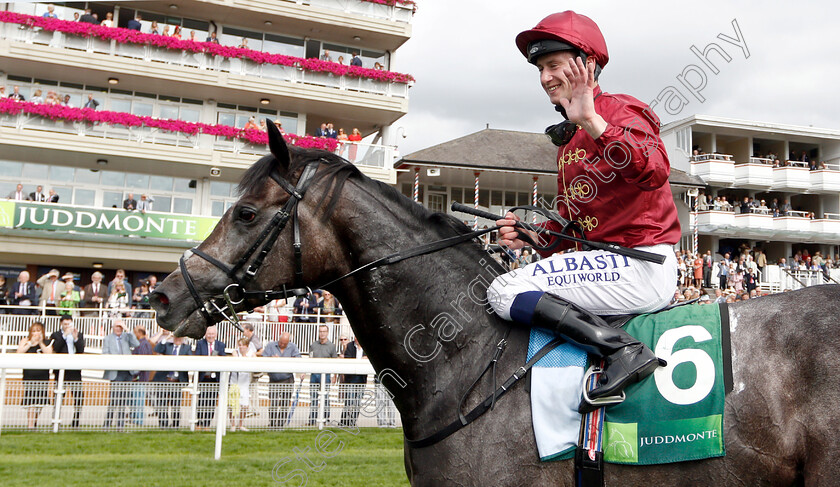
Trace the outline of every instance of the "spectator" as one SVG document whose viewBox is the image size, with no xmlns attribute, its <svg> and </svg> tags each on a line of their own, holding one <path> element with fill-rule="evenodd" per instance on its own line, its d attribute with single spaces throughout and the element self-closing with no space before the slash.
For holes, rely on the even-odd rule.
<svg viewBox="0 0 840 487">
<path fill-rule="evenodd" d="M 231 430 L 235 432 L 237 428 L 235 420 L 239 417 L 238 428 L 242 431 L 249 431 L 243 424 L 250 402 L 250 386 L 252 378 L 252 372 L 231 372 L 229 379 L 229 406 Z M 243 337 L 237 341 L 237 347 L 233 354 L 235 357 L 252 357 L 256 356 L 256 350 L 247 338 Z"/>
<path fill-rule="evenodd" d="M 84 14 L 79 18 L 79 22 L 89 23 L 94 25 L 99 23 L 97 18 L 92 13 L 91 9 L 89 8 L 84 10 Z"/>
<path fill-rule="evenodd" d="M 196 36 L 196 32 L 195 30 L 191 30 L 190 32 L 190 36 L 189 40 L 192 42 L 197 42 Z"/>
<path fill-rule="evenodd" d="M 61 293 L 61 297 L 58 304 L 61 309 L 59 313 L 62 317 L 72 316 L 72 312 L 71 309 L 77 308 L 81 300 L 79 292 L 75 289 L 75 285 L 72 279 L 72 274 L 71 279 L 64 282 L 65 289 Z"/>
<path fill-rule="evenodd" d="M 129 298 L 124 283 L 117 283 L 114 287 L 106 303 L 106 306 L 109 310 L 109 318 L 118 318 L 123 316 L 124 310 L 128 308 Z"/>
<path fill-rule="evenodd" d="M 109 294 L 107 286 L 101 283 L 103 276 L 99 271 L 95 271 L 91 277 L 91 283 L 85 286 L 82 292 L 82 308 L 101 308 L 107 300 Z M 88 311 L 83 312 L 83 316 L 95 316 L 99 314 L 95 311 Z"/>
<path fill-rule="evenodd" d="M 94 99 L 93 94 L 88 94 L 88 101 L 84 104 L 83 108 L 87 108 L 89 109 L 96 110 L 99 105 L 98 101 Z"/>
<path fill-rule="evenodd" d="M 36 191 L 29 193 L 29 201 L 44 202 L 48 199 L 47 198 L 46 194 L 44 194 L 42 185 L 38 185 L 36 188 Z"/>
<path fill-rule="evenodd" d="M 116 413 L 116 427 L 121 430 L 124 426 L 125 410 L 128 405 L 130 383 L 137 371 L 118 371 L 110 370 L 104 372 L 103 379 L 111 381 L 109 392 L 109 403 L 103 428 L 107 430 L 112 426 L 114 416 Z M 104 338 L 103 343 L 102 354 L 131 355 L 132 350 L 140 345 L 135 335 L 126 332 L 122 319 L 115 319 L 112 326 L 112 333 Z"/>
<path fill-rule="evenodd" d="M 180 26 L 176 25 L 173 32 L 172 37 L 177 39 L 180 40 L 182 39 L 182 30 Z"/>
<path fill-rule="evenodd" d="M 76 328 L 72 316 L 67 315 L 60 317 L 59 329 L 50 336 L 53 353 L 62 354 L 83 354 L 85 350 L 85 342 L 83 333 Z M 72 397 L 74 411 L 71 428 L 79 428 L 81 411 L 84 399 L 81 370 L 65 370 L 64 375 L 65 387 L 65 400 Z M 59 376 L 59 370 L 53 369 L 53 375 L 57 384 Z"/>
<path fill-rule="evenodd" d="M 8 98 L 13 99 L 19 101 L 25 101 L 25 97 L 19 92 L 20 88 L 16 84 L 13 88 L 13 93 L 8 96 Z"/>
<path fill-rule="evenodd" d="M 220 372 L 199 372 L 199 383 L 198 418 L 197 428 L 207 430 L 213 417 L 213 411 L 216 405 L 218 387 L 212 384 L 219 384 L 220 376 Z M 194 355 L 203 356 L 224 356 L 226 347 L 223 342 L 216 340 L 218 332 L 216 326 L 209 326 L 206 330 L 204 338 L 196 342 Z"/>
<path fill-rule="evenodd" d="M 109 27 L 110 28 L 114 26 L 113 23 L 113 14 L 112 12 L 108 12 L 106 13 L 106 17 L 105 19 L 101 21 L 100 25 L 105 27 Z"/>
<path fill-rule="evenodd" d="M 285 135 L 285 130 L 283 129 L 281 121 L 278 118 L 276 121 L 275 119 L 275 124 L 278 129 L 282 135 Z"/>
<path fill-rule="evenodd" d="M 126 290 L 128 296 L 132 296 L 132 287 L 128 280 L 124 269 L 117 269 L 115 274 L 115 278 L 108 284 L 108 290 L 109 296 L 113 291 L 114 286 L 118 283 L 123 283 Z"/>
<path fill-rule="evenodd" d="M 703 284 L 703 260 L 699 253 L 698 253 L 692 262 L 694 282 L 694 287 L 701 288 Z"/>
<path fill-rule="evenodd" d="M 180 428 L 180 413 L 182 398 L 181 388 L 189 381 L 189 372 L 173 371 L 157 371 L 153 378 L 153 382 L 158 383 L 156 389 L 158 394 L 157 403 L 157 414 L 160 428 Z M 173 337 L 171 341 L 161 340 L 155 345 L 154 352 L 161 355 L 178 356 L 187 356 L 193 354 L 189 346 L 184 343 L 184 337 Z"/>
<path fill-rule="evenodd" d="M 296 299 L 294 303 L 294 321 L 305 323 L 310 322 L 314 322 L 315 320 L 311 315 L 316 305 L 315 300 L 311 293 L 305 296 L 301 296 Z"/>
<path fill-rule="evenodd" d="M 318 129 L 316 129 L 314 136 L 317 137 L 326 137 L 327 131 L 327 125 L 326 123 L 322 123 Z"/>
<path fill-rule="evenodd" d="M 61 105 L 66 107 L 75 108 L 75 106 L 71 101 L 71 95 L 67 94 L 66 93 L 61 104 Z"/>
<path fill-rule="evenodd" d="M 129 19 L 126 25 L 126 28 L 131 30 L 140 31 L 142 28 L 141 19 L 142 21 L 142 15 L 139 13 L 137 13 L 134 19 Z"/>
<path fill-rule="evenodd" d="M 32 306 L 36 301 L 36 295 L 35 284 L 30 282 L 30 275 L 26 270 L 19 273 L 17 282 L 12 287 L 10 292 L 11 300 L 11 305 L 23 307 Z M 21 308 L 12 310 L 12 314 L 27 315 L 36 314 L 37 310 Z"/>
<path fill-rule="evenodd" d="M 49 369 L 23 369 L 23 377 L 24 395 L 22 406 L 28 408 L 27 417 L 27 423 L 30 430 L 35 429 L 42 407 L 48 403 Z M 41 322 L 35 321 L 29 327 L 27 337 L 20 340 L 16 353 L 52 353 L 53 351 L 49 344 L 45 341 L 45 328 Z"/>
<path fill-rule="evenodd" d="M 209 37 L 206 38 L 205 42 L 211 42 L 219 45 L 219 41 L 217 37 L 217 33 L 214 31 L 210 33 Z"/>
<path fill-rule="evenodd" d="M 362 67 L 362 61 L 359 56 L 357 52 L 353 52 L 352 54 L 352 58 L 350 64 L 351 66 L 355 66 Z"/>
<path fill-rule="evenodd" d="M 19 183 L 16 187 L 16 190 L 9 193 L 7 197 L 8 199 L 18 201 L 26 201 L 29 199 L 23 189 L 23 185 Z"/>
<path fill-rule="evenodd" d="M 374 67 L 375 71 L 376 70 L 384 71 L 384 65 L 378 62 L 375 62 Z"/>
<path fill-rule="evenodd" d="M 163 28 L 163 30 L 161 34 L 163 36 L 168 37 L 170 36 L 169 29 L 169 25 L 167 24 L 165 24 Z"/>
<path fill-rule="evenodd" d="M 7 310 L 1 307 L 9 305 L 8 296 L 9 291 L 7 286 L 6 277 L 0 274 L 0 314 L 6 314 Z"/>
<path fill-rule="evenodd" d="M 58 18 L 57 14 L 54 13 L 55 7 L 53 4 L 48 4 L 47 7 L 47 12 L 45 12 L 42 16 L 42 17 L 46 18 L 57 19 Z"/>
<path fill-rule="evenodd" d="M 343 56 L 339 56 L 337 62 L 342 65 L 344 65 L 344 58 Z"/>
<path fill-rule="evenodd" d="M 74 12 L 73 15 L 73 22 L 77 22 L 80 20 L 80 16 L 78 12 Z"/>
<path fill-rule="evenodd" d="M 143 215 L 147 211 L 152 211 L 152 208 L 154 200 L 149 196 L 145 194 L 141 194 L 141 199 L 137 204 L 137 208 Z"/>
<path fill-rule="evenodd" d="M 52 187 L 49 191 L 49 195 L 47 201 L 47 202 L 52 203 L 58 203 L 59 201 L 59 196 Z"/>
<path fill-rule="evenodd" d="M 351 134 L 349 135 L 348 140 L 352 143 L 349 149 L 348 160 L 351 162 L 355 162 L 356 157 L 358 148 L 358 142 L 362 141 L 362 136 L 358 128 L 354 128 Z"/>
<path fill-rule="evenodd" d="M 362 394 L 367 380 L 367 376 L 363 374 L 347 374 L 345 377 L 346 388 L 344 408 L 341 417 L 341 426 L 350 427 L 355 427 L 357 422 Z M 344 353 L 344 358 L 352 359 L 361 358 L 365 356 L 360 344 L 355 337 L 354 341 L 350 341 L 346 347 Z"/>
<path fill-rule="evenodd" d="M 33 103 L 37 103 L 40 104 L 44 103 L 44 98 L 42 97 L 42 93 L 43 93 L 41 89 L 36 89 L 30 101 Z"/>
<path fill-rule="evenodd" d="M 785 199 L 783 197 L 782 202 L 779 210 L 779 214 L 782 216 L 788 216 L 791 211 L 792 211 L 792 207 L 790 203 Z"/>
<path fill-rule="evenodd" d="M 324 384 L 324 389 L 321 388 L 321 373 L 312 373 L 310 376 L 310 412 L 308 425 L 314 425 L 318 416 L 318 408 L 319 396 L 325 397 L 324 408 L 324 421 L 327 422 L 330 416 L 330 404 L 328 398 L 330 383 L 330 374 L 326 374 Z M 320 325 L 318 329 L 318 339 L 310 345 L 310 358 L 337 358 L 336 346 L 332 342 L 328 340 L 329 328 L 325 325 Z"/>
<path fill-rule="evenodd" d="M 243 130 L 259 130 L 259 126 L 257 125 L 256 120 L 254 116 L 251 116 L 248 121 L 243 128 Z"/>
<path fill-rule="evenodd" d="M 150 292 L 154 291 L 156 287 L 158 279 L 157 279 L 156 275 L 152 274 L 149 274 L 147 278 L 148 283 Z"/>
<path fill-rule="evenodd" d="M 157 21 L 152 21 L 150 28 L 150 33 L 155 35 L 159 35 L 160 33 L 159 27 Z"/>
<path fill-rule="evenodd" d="M 249 49 L 248 42 L 247 38 L 243 37 L 241 42 L 239 46 L 237 46 L 241 49 Z"/>
<path fill-rule="evenodd" d="M 133 305 L 136 309 L 145 310 L 151 309 L 149 300 L 150 288 L 149 282 L 146 279 L 140 282 L 140 286 L 136 288 L 132 299 Z M 151 317 L 151 312 L 141 312 L 134 315 L 139 318 L 147 318 Z"/>
<path fill-rule="evenodd" d="M 719 264 L 719 287 L 722 289 L 726 289 L 729 275 L 730 264 L 731 264 L 730 258 L 730 254 L 728 252 L 724 254 L 724 258 Z"/>
<path fill-rule="evenodd" d="M 320 58 L 323 61 L 331 62 L 333 61 L 330 55 L 330 54 L 329 50 L 324 50 L 324 51 Z"/>
<path fill-rule="evenodd" d="M 128 193 L 127 197 L 124 201 L 123 203 L 123 207 L 125 210 L 132 211 L 136 209 L 137 207 L 137 202 L 134 198 L 134 197 L 133 193 Z"/>
<path fill-rule="evenodd" d="M 323 301 L 321 304 L 321 310 L 324 315 L 327 315 L 327 318 L 322 318 L 322 322 L 339 323 L 340 321 L 339 316 L 344 312 L 334 295 L 324 289 L 323 294 Z"/>
<path fill-rule="evenodd" d="M 326 137 L 329 138 L 336 139 L 337 137 L 337 132 L 335 131 L 333 123 L 328 123 L 327 126 L 326 133 Z"/>
<path fill-rule="evenodd" d="M 265 132 L 267 131 L 266 121 L 265 119 L 261 119 L 259 122 L 259 127 L 258 127 L 260 131 Z"/>
<path fill-rule="evenodd" d="M 51 308 L 46 310 L 46 314 L 53 316 L 58 314 L 56 309 L 61 298 L 61 294 L 64 289 L 63 283 L 58 279 L 61 273 L 56 269 L 51 269 L 48 273 L 42 276 L 36 281 L 38 285 L 42 290 L 38 301 L 38 306 L 44 308 L 45 306 Z"/>
<path fill-rule="evenodd" d="M 130 421 L 139 426 L 143 426 L 143 421 L 145 416 L 145 412 L 144 408 L 146 400 L 146 384 L 149 380 L 150 375 L 149 371 L 140 371 L 133 379 L 136 383 L 133 387 Z M 146 328 L 141 325 L 136 325 L 133 330 L 134 335 L 139 342 L 132 352 L 133 355 L 152 355 L 153 351 L 153 346 L 147 338 Z"/>
<path fill-rule="evenodd" d="M 270 407 L 269 411 L 270 427 L 275 428 L 283 427 L 287 422 L 292 390 L 295 382 L 294 375 L 290 373 L 269 373 L 269 389 Z M 301 355 L 296 344 L 292 343 L 290 332 L 281 332 L 277 342 L 268 342 L 265 346 L 262 353 L 262 357 L 289 357 L 300 358 Z M 301 375 L 301 381 L 305 378 Z"/>
<path fill-rule="evenodd" d="M 243 331 L 245 336 L 249 341 L 250 344 L 253 345 L 255 353 L 260 354 L 263 350 L 263 344 L 262 339 L 259 335 L 255 333 L 255 328 L 253 324 L 247 322 L 242 324 Z"/>
</svg>

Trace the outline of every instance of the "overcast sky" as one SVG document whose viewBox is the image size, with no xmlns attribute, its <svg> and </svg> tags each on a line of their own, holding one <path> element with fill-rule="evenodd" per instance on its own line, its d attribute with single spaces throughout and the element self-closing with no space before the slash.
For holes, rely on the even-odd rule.
<svg viewBox="0 0 840 487">
<path fill-rule="evenodd" d="M 529 0 L 418 0 L 418 10 L 414 17 L 412 38 L 396 52 L 396 70 L 413 74 L 417 80 L 410 92 L 409 113 L 393 126 L 404 127 L 407 137 L 398 141 L 403 155 L 484 129 L 487 123 L 491 128 L 538 132 L 561 119 L 541 89 L 536 68 L 527 63 L 514 45 L 514 37 L 553 12 L 570 9 L 590 17 L 602 28 L 611 58 L 599 80 L 606 92 L 630 94 L 648 104 L 670 85 L 677 88 L 689 101 L 677 115 L 669 115 L 661 104 L 654 109 L 664 123 L 698 114 L 771 122 L 840 129 L 840 6 L 835 2 L 786 1 L 704 2 L 533 1 Z M 705 101 L 701 103 L 676 78 L 691 63 L 704 69 L 708 85 L 700 92 Z M 720 72 L 714 75 L 690 50 L 692 44 L 702 51 L 712 41 L 721 46 L 732 59 L 728 63 L 713 54 L 709 56 Z M 748 59 L 739 47 L 718 38 L 719 34 L 737 38 L 732 22 L 736 20 L 749 52 Z M 688 75 L 693 82 L 700 75 Z"/>
</svg>

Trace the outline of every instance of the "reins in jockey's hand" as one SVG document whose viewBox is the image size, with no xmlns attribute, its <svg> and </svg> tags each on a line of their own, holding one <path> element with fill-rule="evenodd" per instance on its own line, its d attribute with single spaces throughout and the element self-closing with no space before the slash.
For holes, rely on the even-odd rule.
<svg viewBox="0 0 840 487">
<path fill-rule="evenodd" d="M 522 206 L 511 209 L 526 209 L 534 211 L 562 225 L 563 231 L 557 232 L 521 221 L 516 222 L 513 226 L 540 234 L 547 234 L 557 238 L 582 244 L 592 249 L 603 250 L 635 259 L 661 264 L 665 263 L 666 257 L 662 255 L 621 246 L 613 243 L 599 242 L 573 236 L 566 233 L 570 228 L 583 235 L 582 231 L 574 226 L 574 223 L 544 209 L 531 206 Z M 493 221 L 503 218 L 498 215 L 461 204 L 454 201 L 451 206 L 451 210 L 466 213 Z M 529 236 L 519 231 L 519 239 L 525 241 L 541 251 L 551 251 L 559 244 L 559 240 L 549 246 L 538 246 Z"/>
</svg>

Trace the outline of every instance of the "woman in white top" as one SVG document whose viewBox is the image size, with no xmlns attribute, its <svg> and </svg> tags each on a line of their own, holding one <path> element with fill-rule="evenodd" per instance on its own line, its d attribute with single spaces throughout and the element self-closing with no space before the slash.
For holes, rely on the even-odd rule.
<svg viewBox="0 0 840 487">
<path fill-rule="evenodd" d="M 230 407 L 229 407 L 231 430 L 236 432 L 236 418 L 239 417 L 238 428 L 242 431 L 249 431 L 243 424 L 250 402 L 250 386 L 252 378 L 252 372 L 230 372 L 229 401 Z M 256 350 L 254 345 L 250 343 L 249 339 L 243 337 L 238 340 L 236 349 L 233 354 L 234 357 L 256 357 Z"/>
<path fill-rule="evenodd" d="M 101 23 L 102 26 L 109 27 L 113 27 L 113 14 L 112 12 L 108 12 L 107 14 L 106 12 L 106 19 L 104 19 Z"/>
<path fill-rule="evenodd" d="M 113 318 L 116 317 L 120 317 L 124 314 L 121 310 L 128 308 L 129 298 L 126 291 L 124 283 L 118 283 L 114 285 L 112 293 L 107 300 L 106 305 L 109 310 L 109 317 Z"/>
</svg>

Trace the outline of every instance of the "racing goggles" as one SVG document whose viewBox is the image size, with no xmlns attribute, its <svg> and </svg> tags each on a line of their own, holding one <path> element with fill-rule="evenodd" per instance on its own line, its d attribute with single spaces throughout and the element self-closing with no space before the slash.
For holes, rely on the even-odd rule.
<svg viewBox="0 0 840 487">
<path fill-rule="evenodd" d="M 575 134 L 578 127 L 575 123 L 566 120 L 562 122 L 545 128 L 545 133 L 554 145 L 561 147 L 569 143 L 569 142 Z"/>
</svg>

